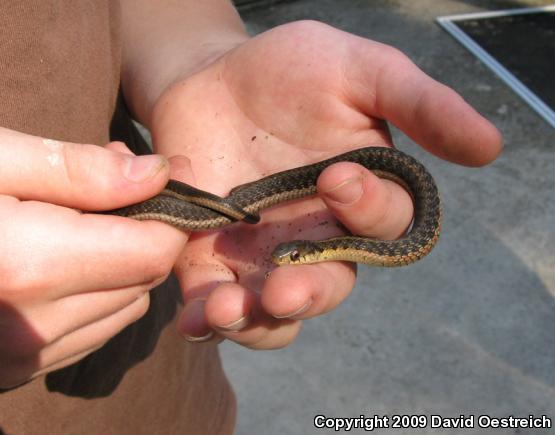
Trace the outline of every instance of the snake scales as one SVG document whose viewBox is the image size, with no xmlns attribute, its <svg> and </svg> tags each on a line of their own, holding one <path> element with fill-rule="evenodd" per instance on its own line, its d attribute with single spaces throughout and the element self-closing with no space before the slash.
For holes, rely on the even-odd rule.
<svg viewBox="0 0 555 435">
<path fill-rule="evenodd" d="M 143 202 L 107 212 L 116 215 L 124 216 L 140 220 L 159 220 L 184 230 L 199 231 L 219 228 L 237 221 L 258 223 L 260 211 L 279 203 L 316 194 L 316 180 L 323 170 L 332 164 L 343 161 L 359 163 L 380 177 L 395 181 L 408 190 L 414 201 L 414 220 L 410 232 L 400 239 L 391 241 L 354 236 L 342 236 L 320 241 L 295 241 L 283 243 L 277 246 L 272 254 L 272 259 L 277 265 L 288 264 L 313 263 L 321 261 L 340 260 L 356 262 L 377 266 L 400 266 L 412 263 L 427 255 L 437 242 L 440 231 L 442 216 L 439 194 L 435 182 L 425 167 L 412 157 L 396 149 L 380 147 L 369 147 L 345 153 L 317 163 L 273 174 L 256 181 L 235 187 L 225 199 L 172 179 L 160 194 Z"/>
</svg>

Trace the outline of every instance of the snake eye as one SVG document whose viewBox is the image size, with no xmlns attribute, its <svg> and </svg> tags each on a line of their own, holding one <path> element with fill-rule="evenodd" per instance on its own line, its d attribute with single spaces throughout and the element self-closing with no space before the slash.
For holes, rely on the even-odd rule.
<svg viewBox="0 0 555 435">
<path fill-rule="evenodd" d="M 291 261 L 295 262 L 299 260 L 300 256 L 300 252 L 298 250 L 294 250 L 290 253 L 290 257 Z"/>
</svg>

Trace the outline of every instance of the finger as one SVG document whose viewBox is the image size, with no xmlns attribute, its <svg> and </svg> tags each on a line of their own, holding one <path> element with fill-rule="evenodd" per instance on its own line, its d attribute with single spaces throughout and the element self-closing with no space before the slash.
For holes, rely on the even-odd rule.
<svg viewBox="0 0 555 435">
<path fill-rule="evenodd" d="M 282 319 L 278 320 L 267 317 L 264 319 L 259 319 L 251 326 L 249 326 L 238 332 L 231 332 L 219 331 L 219 334 L 227 339 L 247 348 L 255 350 L 271 350 L 280 349 L 289 345 L 296 339 L 302 327 L 302 322 L 297 320 Z"/>
<path fill-rule="evenodd" d="M 179 334 L 189 342 L 205 342 L 214 338 L 214 331 L 206 320 L 205 309 L 206 298 L 202 297 L 199 297 L 186 302 L 179 318 L 177 326 Z"/>
<path fill-rule="evenodd" d="M 257 295 L 238 284 L 234 283 L 223 283 L 214 289 L 207 298 L 204 308 L 206 319 L 209 326 L 227 337 L 227 333 L 233 333 L 241 331 L 251 324 L 254 316 L 257 299 Z"/>
<path fill-rule="evenodd" d="M 182 291 L 184 306 L 177 323 L 178 332 L 186 339 L 191 342 L 200 341 L 206 341 L 214 337 L 214 333 L 206 318 L 205 311 L 205 304 L 211 292 L 222 283 L 236 282 L 236 276 L 228 267 L 210 256 L 201 255 L 210 250 L 196 249 L 196 247 L 202 247 L 206 240 L 193 240 L 177 261 L 174 270 Z"/>
<path fill-rule="evenodd" d="M 55 371 L 71 365 L 78 362 L 83 359 L 87 356 L 103 347 L 104 343 L 99 344 L 99 345 L 67 358 L 61 360 L 47 367 L 43 368 L 37 372 L 32 375 L 32 379 L 33 378 Z"/>
<path fill-rule="evenodd" d="M 258 295 L 235 283 L 225 283 L 213 290 L 208 297 L 204 307 L 207 324 L 220 336 L 248 348 L 262 350 L 282 348 L 293 342 L 300 330 L 301 322 L 290 319 L 278 319 L 269 315 L 262 310 L 258 302 Z"/>
<path fill-rule="evenodd" d="M 40 332 L 41 338 L 47 343 L 53 342 L 73 332 L 110 316 L 122 310 L 144 296 L 150 290 L 158 285 L 161 280 L 157 280 L 147 284 L 121 289 L 100 290 L 72 295 L 58 299 L 46 304 L 32 307 L 25 314 L 31 327 Z M 53 317 L 51 313 L 65 313 L 64 316 Z"/>
<path fill-rule="evenodd" d="M 0 128 L 0 153 L 10 157 L 0 160 L 0 193 L 27 200 L 32 199 L 87 210 L 98 210 L 115 208 L 141 201 L 154 195 L 161 190 L 166 183 L 169 175 L 169 166 L 167 160 L 160 155 L 135 156 L 92 145 L 75 144 L 32 136 Z"/>
<path fill-rule="evenodd" d="M 41 364 L 47 367 L 59 361 L 61 357 L 69 357 L 99 346 L 105 343 L 120 332 L 126 327 L 132 323 L 140 319 L 148 310 L 150 302 L 150 293 L 146 293 L 129 305 L 117 312 L 100 320 L 75 331 L 63 337 L 63 340 L 58 340 L 41 352 Z"/>
<path fill-rule="evenodd" d="M 111 289 L 146 284 L 167 275 L 183 247 L 188 235 L 170 226 L 156 221 L 140 222 L 122 217 L 82 214 L 66 208 L 33 201 L 18 202 L 12 198 L 12 203 L 2 202 L 0 224 L 4 231 L 0 233 L 2 276 L 3 297 L 17 299 L 24 296 L 55 299 L 71 294 L 102 289 Z"/>
<path fill-rule="evenodd" d="M 101 347 L 110 339 L 130 324 L 142 317 L 148 309 L 149 303 L 149 297 L 148 293 L 135 302 L 114 314 L 97 322 L 75 331 L 48 346 L 38 353 L 36 357 L 28 357 L 17 362 L 10 367 L 6 364 L 2 371 L 3 378 L 9 379 L 9 383 L 2 381 L 0 388 L 4 388 L 19 384 L 29 379 L 44 373 L 67 366 L 83 358 Z"/>
<path fill-rule="evenodd" d="M 33 360 L 26 362 L 22 362 L 8 369 L 7 365 L 3 368 L 2 376 L 0 379 L 0 389 L 9 389 L 17 387 L 39 376 L 71 365 L 79 361 L 95 351 L 102 347 L 102 345 L 87 350 L 83 352 L 61 360 L 47 367 L 39 368 L 37 366 L 37 361 Z"/>
<path fill-rule="evenodd" d="M 349 64 L 346 73 L 347 91 L 353 102 L 370 116 L 376 116 L 390 121 L 423 147 L 441 158 L 469 166 L 480 166 L 492 161 L 500 153 L 502 140 L 499 131 L 468 104 L 456 92 L 434 80 L 424 73 L 403 54 L 394 48 L 354 36 L 345 59 Z"/>
<path fill-rule="evenodd" d="M 70 333 L 46 348 L 40 354 L 41 367 L 49 367 L 63 359 L 97 348 L 105 343 L 120 332 L 127 326 L 141 318 L 148 310 L 150 299 L 149 294 L 145 293 L 144 295 L 128 306 L 108 317 Z"/>
<path fill-rule="evenodd" d="M 273 270 L 266 282 L 261 297 L 261 303 L 265 312 L 278 319 L 306 319 L 326 313 L 335 308 L 347 298 L 354 286 L 356 277 L 356 269 L 352 264 L 339 262 L 326 262 L 309 265 L 283 266 Z"/>
<path fill-rule="evenodd" d="M 413 202 L 408 192 L 398 184 L 388 180 L 381 179 L 360 165 L 348 162 L 341 162 L 326 168 L 320 176 L 317 183 L 318 192 L 328 207 L 339 220 L 354 234 L 385 239 L 395 239 L 405 233 L 413 218 Z"/>
<path fill-rule="evenodd" d="M 204 257 L 198 254 L 201 250 L 194 248 L 208 241 L 198 238 L 186 248 L 194 254 L 185 253 L 179 260 L 174 270 L 180 282 L 184 297 L 185 305 L 178 322 L 178 331 L 187 340 L 193 342 L 203 342 L 223 337 L 252 348 L 275 348 L 282 347 L 291 341 L 296 335 L 300 326 L 290 320 L 281 321 L 265 314 L 257 306 L 258 295 L 236 283 L 236 276 L 227 266 L 209 255 Z"/>
<path fill-rule="evenodd" d="M 354 284 L 355 278 L 354 269 L 349 265 L 341 263 L 324 263 L 315 265 L 283 267 L 274 270 L 266 282 L 261 297 L 261 306 L 257 303 L 255 294 L 235 283 L 225 283 L 213 289 L 198 306 L 199 312 L 204 314 L 203 323 L 205 329 L 196 333 L 200 337 L 212 328 L 221 336 L 251 349 L 276 349 L 290 344 L 299 333 L 301 325 L 297 320 L 313 317 L 329 311 L 336 307 L 347 297 Z"/>
</svg>

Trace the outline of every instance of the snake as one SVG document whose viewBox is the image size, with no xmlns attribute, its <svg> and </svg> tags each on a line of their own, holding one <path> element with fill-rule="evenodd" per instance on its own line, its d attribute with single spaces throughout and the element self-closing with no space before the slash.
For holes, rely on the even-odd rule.
<svg viewBox="0 0 555 435">
<path fill-rule="evenodd" d="M 408 265 L 426 256 L 438 242 L 442 221 L 442 210 L 439 192 L 435 181 L 424 165 L 411 156 L 395 148 L 385 147 L 368 147 L 358 149 L 315 163 L 275 173 L 255 181 L 240 185 L 232 189 L 226 197 L 221 197 L 175 180 L 170 180 L 159 194 L 147 200 L 107 212 L 109 214 L 141 220 L 157 220 L 187 231 L 202 231 L 218 229 L 236 222 L 255 224 L 260 221 L 260 211 L 284 202 L 315 195 L 317 179 L 324 169 L 336 163 L 346 161 L 360 164 L 381 178 L 396 182 L 411 195 L 414 205 L 414 217 L 409 231 L 403 236 L 395 240 L 383 240 L 353 235 L 348 235 L 319 240 L 295 240 L 278 244 L 271 255 L 272 261 L 279 266 L 290 264 L 307 264 L 325 261 L 349 261 L 373 266 L 392 267 Z"/>
</svg>

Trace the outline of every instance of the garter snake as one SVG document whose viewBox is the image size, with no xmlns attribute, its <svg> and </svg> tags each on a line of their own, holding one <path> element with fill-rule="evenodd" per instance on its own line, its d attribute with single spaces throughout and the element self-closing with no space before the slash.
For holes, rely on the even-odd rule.
<svg viewBox="0 0 555 435">
<path fill-rule="evenodd" d="M 440 231 L 442 216 L 439 194 L 434 180 L 424 166 L 412 157 L 396 149 L 381 147 L 369 147 L 348 152 L 317 163 L 273 174 L 256 181 L 240 185 L 231 190 L 228 196 L 223 198 L 171 179 L 164 190 L 156 196 L 143 202 L 107 212 L 113 214 L 143 220 L 159 220 L 184 230 L 199 231 L 219 228 L 237 221 L 242 221 L 253 224 L 259 222 L 259 211 L 279 203 L 316 194 L 316 180 L 323 170 L 332 164 L 343 161 L 359 163 L 380 177 L 397 182 L 409 192 L 414 201 L 414 219 L 410 232 L 398 240 L 383 240 L 354 236 L 342 236 L 319 241 L 298 240 L 279 244 L 272 253 L 272 260 L 277 264 L 297 264 L 336 260 L 352 261 L 377 266 L 400 266 L 412 263 L 427 255 L 437 242 Z"/>
</svg>

